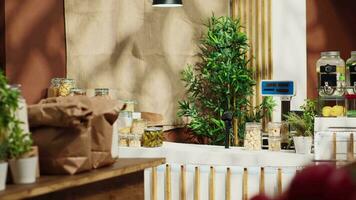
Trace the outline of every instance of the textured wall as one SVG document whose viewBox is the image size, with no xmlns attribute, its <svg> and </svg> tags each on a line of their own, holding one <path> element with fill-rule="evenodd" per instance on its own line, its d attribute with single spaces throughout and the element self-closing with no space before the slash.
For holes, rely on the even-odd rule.
<svg viewBox="0 0 356 200">
<path fill-rule="evenodd" d="M 45 97 L 46 90 L 52 77 L 61 77 L 65 76 L 65 42 L 64 23 L 63 0 L 2 0 L 5 4 L 4 8 L 5 18 L 5 30 L 6 70 L 6 74 L 11 83 L 17 83 L 22 84 L 23 90 L 23 94 L 29 103 L 33 103 L 38 102 L 41 98 Z"/>
<path fill-rule="evenodd" d="M 187 64 L 196 62 L 198 52 L 197 43 L 202 34 L 204 29 L 203 25 L 213 12 L 218 16 L 229 14 L 229 2 L 225 0 L 190 0 L 184 1 L 184 7 L 178 8 L 152 8 L 150 0 L 65 0 L 65 7 L 68 63 L 67 67 L 68 76 L 78 80 L 78 85 L 85 88 L 108 87 L 116 90 L 116 97 L 122 99 L 136 99 L 139 103 L 139 110 L 164 114 L 167 124 L 172 124 L 176 117 L 177 101 L 185 95 L 183 84 L 180 80 L 180 73 Z"/>
<path fill-rule="evenodd" d="M 317 98 L 317 93 L 315 89 L 317 86 L 316 62 L 320 57 L 320 52 L 324 51 L 333 50 L 341 51 L 341 55 L 345 60 L 350 57 L 350 51 L 356 50 L 356 11 L 356 1 L 352 0 L 307 0 L 307 42 L 308 64 L 308 98 Z"/>
</svg>

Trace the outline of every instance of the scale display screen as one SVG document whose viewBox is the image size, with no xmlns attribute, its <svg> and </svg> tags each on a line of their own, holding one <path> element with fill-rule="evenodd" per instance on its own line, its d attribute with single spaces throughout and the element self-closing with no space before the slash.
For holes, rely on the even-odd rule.
<svg viewBox="0 0 356 200">
<path fill-rule="evenodd" d="M 294 81 L 280 81 L 266 80 L 262 80 L 261 83 L 261 95 L 264 96 L 294 96 L 295 94 L 295 92 Z"/>
</svg>

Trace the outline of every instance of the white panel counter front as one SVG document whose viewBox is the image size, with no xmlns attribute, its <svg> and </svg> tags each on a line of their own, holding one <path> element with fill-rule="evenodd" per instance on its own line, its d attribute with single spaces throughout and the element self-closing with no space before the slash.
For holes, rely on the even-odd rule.
<svg viewBox="0 0 356 200">
<path fill-rule="evenodd" d="M 306 155 L 296 154 L 289 151 L 275 152 L 263 150 L 259 151 L 248 151 L 241 148 L 233 147 L 229 149 L 220 146 L 185 144 L 165 142 L 162 147 L 154 148 L 142 148 L 120 147 L 119 152 L 119 158 L 126 158 L 131 157 L 142 158 L 165 157 L 166 161 L 170 168 L 170 189 L 168 194 L 172 199 L 181 199 L 180 196 L 185 195 L 186 199 L 194 199 L 193 195 L 199 195 L 200 199 L 210 199 L 208 195 L 214 195 L 215 199 L 225 199 L 225 195 L 230 195 L 231 199 L 243 199 L 243 196 L 251 197 L 259 192 L 263 181 L 264 189 L 269 196 L 274 196 L 286 188 L 298 169 L 312 162 L 313 155 Z M 145 199 L 149 200 L 154 196 L 159 200 L 167 199 L 165 197 L 167 189 L 167 165 L 162 165 L 155 169 L 154 175 L 152 175 L 152 169 L 145 170 Z M 185 188 L 182 194 L 182 174 L 184 174 L 184 180 Z M 199 190 L 196 189 L 196 177 L 199 176 Z M 152 196 L 152 183 L 156 184 L 154 195 Z M 261 168 L 263 168 L 263 178 L 261 181 Z M 227 177 L 229 177 L 229 186 L 227 189 Z M 156 177 L 153 183 L 152 177 Z M 196 174 L 198 169 L 199 175 Z"/>
</svg>

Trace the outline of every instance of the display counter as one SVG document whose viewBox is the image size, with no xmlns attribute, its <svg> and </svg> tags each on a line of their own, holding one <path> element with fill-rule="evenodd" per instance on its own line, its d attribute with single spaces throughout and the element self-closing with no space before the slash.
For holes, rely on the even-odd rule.
<svg viewBox="0 0 356 200">
<path fill-rule="evenodd" d="M 53 200 L 58 199 L 62 200 L 71 199 L 81 200 L 84 199 L 120 199 L 131 200 L 143 199 L 144 190 L 143 183 L 143 169 L 150 168 L 166 163 L 164 158 L 126 158 L 124 159 L 119 159 L 114 165 L 71 176 L 70 175 L 56 176 L 41 176 L 35 184 L 21 185 L 8 185 L 6 190 L 0 192 L 0 200 L 12 199 L 49 199 Z"/>
<path fill-rule="evenodd" d="M 296 154 L 291 151 L 274 152 L 265 150 L 255 151 L 247 151 L 242 148 L 234 147 L 227 149 L 221 146 L 184 144 L 165 142 L 162 147 L 154 148 L 142 148 L 120 147 L 119 152 L 120 157 L 138 157 L 142 158 L 161 157 L 165 157 L 167 165 L 162 165 L 157 168 L 149 169 L 145 170 L 145 200 L 152 199 L 162 200 L 169 195 L 173 199 L 193 199 L 197 195 L 202 199 L 223 199 L 227 194 L 232 199 L 247 199 L 261 191 L 265 191 L 269 195 L 274 196 L 286 189 L 290 181 L 298 170 L 311 163 L 313 159 L 313 155 Z"/>
</svg>

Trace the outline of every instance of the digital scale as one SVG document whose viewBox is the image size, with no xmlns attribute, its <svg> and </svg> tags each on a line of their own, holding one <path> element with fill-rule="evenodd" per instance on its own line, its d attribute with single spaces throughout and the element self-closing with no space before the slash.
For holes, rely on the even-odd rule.
<svg viewBox="0 0 356 200">
<path fill-rule="evenodd" d="M 290 102 L 292 97 L 295 96 L 295 82 L 293 81 L 288 81 L 268 80 L 262 80 L 261 83 L 261 92 L 260 90 L 261 96 L 265 96 L 280 97 L 281 101 L 281 121 L 285 120 L 285 116 L 284 115 L 288 114 L 290 111 L 290 107 L 291 103 Z M 262 137 L 262 148 L 264 149 L 268 149 L 268 134 L 263 132 Z"/>
</svg>

